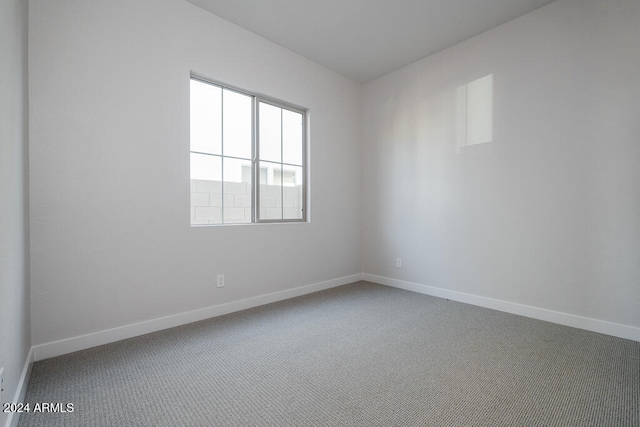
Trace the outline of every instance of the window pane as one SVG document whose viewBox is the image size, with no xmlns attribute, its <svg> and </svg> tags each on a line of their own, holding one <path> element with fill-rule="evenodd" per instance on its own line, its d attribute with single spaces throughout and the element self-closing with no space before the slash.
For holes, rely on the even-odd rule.
<svg viewBox="0 0 640 427">
<path fill-rule="evenodd" d="M 252 98 L 248 96 L 232 91 L 224 89 L 223 94 L 223 155 L 229 156 L 251 159 L 252 119 Z"/>
<path fill-rule="evenodd" d="M 281 113 L 282 109 L 265 103 L 259 103 L 259 141 L 260 145 L 259 149 L 260 159 L 270 161 L 281 162 L 281 152 L 282 148 L 281 143 L 281 117 Z"/>
<path fill-rule="evenodd" d="M 245 160 L 224 158 L 224 181 L 223 188 L 224 192 L 223 201 L 223 211 L 224 223 L 249 223 L 252 221 L 251 208 L 251 160 Z"/>
<path fill-rule="evenodd" d="M 303 168 L 284 165 L 282 173 L 283 185 L 283 219 L 303 219 L 303 199 L 302 195 L 303 183 Z"/>
<path fill-rule="evenodd" d="M 261 220 L 270 219 L 282 219 L 282 165 L 278 163 L 264 162 L 260 162 L 260 176 L 259 180 L 260 190 L 260 209 L 259 216 Z"/>
<path fill-rule="evenodd" d="M 302 165 L 302 158 L 303 154 L 302 150 L 303 146 L 302 141 L 302 132 L 303 127 L 302 114 L 284 109 L 283 108 L 282 119 L 283 147 L 283 162 L 298 165 Z"/>
<path fill-rule="evenodd" d="M 190 158 L 191 159 L 190 166 L 190 173 L 191 179 L 204 180 L 214 180 L 221 181 L 222 172 L 220 160 L 220 157 L 216 156 L 195 153 L 191 153 Z"/>
<path fill-rule="evenodd" d="M 221 183 L 222 173 L 222 162 L 220 157 L 216 156 L 191 153 L 191 204 L 191 224 L 195 225 L 212 224 L 217 224 L 222 223 L 222 187 Z"/>
<path fill-rule="evenodd" d="M 195 80 L 191 80 L 190 93 L 190 139 L 191 151 L 201 152 L 215 154 L 221 154 L 221 88 Z"/>
</svg>

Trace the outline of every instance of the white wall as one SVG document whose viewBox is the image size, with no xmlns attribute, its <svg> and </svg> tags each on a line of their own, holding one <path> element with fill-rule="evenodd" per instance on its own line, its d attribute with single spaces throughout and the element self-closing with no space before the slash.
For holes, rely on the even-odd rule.
<svg viewBox="0 0 640 427">
<path fill-rule="evenodd" d="M 638 328 L 640 324 L 640 64 L 640 3 L 633 0 L 560 0 L 509 23 L 364 85 L 363 108 L 364 201 L 363 206 L 363 262 L 365 274 L 425 285 Z M 493 142 L 456 149 L 456 87 L 493 73 Z M 403 269 L 395 268 L 396 257 L 403 258 Z"/>
<path fill-rule="evenodd" d="M 21 0 L 0 1 L 0 367 L 4 367 L 5 384 L 1 402 L 11 402 L 14 398 L 30 347 L 29 294 L 28 263 L 28 210 L 26 201 L 28 191 L 27 168 L 27 107 L 27 1 Z M 0 425 L 6 425 L 8 414 L 0 412 Z"/>
<path fill-rule="evenodd" d="M 175 314 L 361 273 L 361 204 L 360 85 L 235 26 L 183 0 L 121 0 L 93 2 L 82 0 L 32 0 L 30 7 L 31 257 L 33 344 L 38 345 Z M 309 108 L 310 118 L 311 223 L 302 224 L 199 227 L 189 226 L 189 76 L 191 70 L 212 79 Z M 215 274 L 226 274 L 226 288 L 215 289 Z"/>
<path fill-rule="evenodd" d="M 31 260 L 33 344 L 38 345 L 347 276 L 363 271 L 370 274 L 640 328 L 640 170 L 640 121 L 640 86 L 636 80 L 640 62 L 639 6 L 633 1 L 561 0 L 368 84 L 361 86 L 181 0 L 88 2 L 80 0 L 30 0 L 30 144 Z M 310 108 L 311 129 L 311 224 L 189 227 L 188 84 L 190 70 L 220 81 Z M 456 88 L 493 73 L 493 142 L 456 149 Z M 25 182 L 17 178 L 11 181 L 12 197 L 19 198 Z M 216 290 L 213 278 L 225 272 L 227 287 Z M 20 251 L 21 232 L 6 238 Z M 4 105 L 3 110 L 20 111 L 20 100 Z M 10 219 L 20 229 L 21 207 Z M 28 324 L 24 309 L 13 316 Z M 395 258 L 403 258 L 403 269 L 395 269 Z"/>
</svg>

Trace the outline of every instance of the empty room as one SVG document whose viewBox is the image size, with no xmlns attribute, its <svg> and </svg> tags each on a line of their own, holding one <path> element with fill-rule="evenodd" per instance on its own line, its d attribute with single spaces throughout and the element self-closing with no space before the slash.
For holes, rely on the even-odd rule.
<svg viewBox="0 0 640 427">
<path fill-rule="evenodd" d="M 640 426 L 640 1 L 636 0 L 326 0 L 0 0 L 0 427 L 63 426 Z"/>
</svg>

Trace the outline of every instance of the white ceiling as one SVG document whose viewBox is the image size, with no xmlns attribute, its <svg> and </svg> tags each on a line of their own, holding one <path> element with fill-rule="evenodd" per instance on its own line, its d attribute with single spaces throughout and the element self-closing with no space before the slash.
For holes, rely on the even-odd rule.
<svg viewBox="0 0 640 427">
<path fill-rule="evenodd" d="M 246 29 L 356 81 L 366 82 L 460 42 L 554 1 L 550 0 L 187 0 L 192 3 Z"/>
</svg>

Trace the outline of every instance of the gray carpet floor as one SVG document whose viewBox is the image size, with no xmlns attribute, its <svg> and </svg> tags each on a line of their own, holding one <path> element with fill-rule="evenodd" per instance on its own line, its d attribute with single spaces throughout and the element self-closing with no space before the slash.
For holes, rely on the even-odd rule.
<svg viewBox="0 0 640 427">
<path fill-rule="evenodd" d="M 27 413 L 20 416 L 19 426 L 517 426 L 640 426 L 640 343 L 373 284 L 362 282 L 34 363 L 25 401 L 74 403 L 73 413 Z"/>
</svg>

